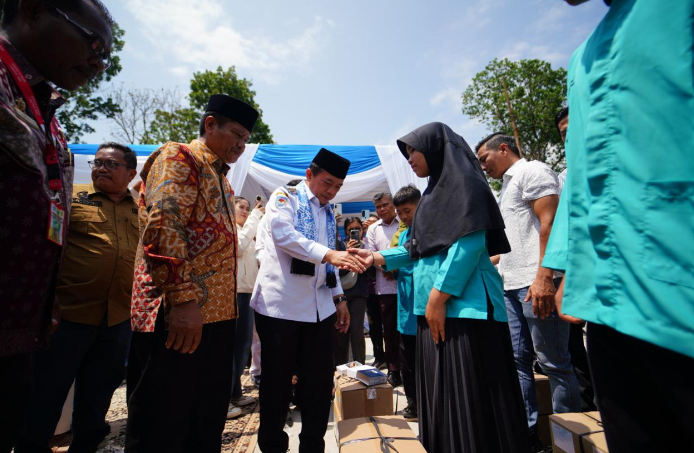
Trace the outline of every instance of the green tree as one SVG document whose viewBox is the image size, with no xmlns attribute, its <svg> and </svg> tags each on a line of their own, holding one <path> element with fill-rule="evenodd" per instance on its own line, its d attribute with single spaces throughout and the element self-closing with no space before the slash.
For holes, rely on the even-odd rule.
<svg viewBox="0 0 694 453">
<path fill-rule="evenodd" d="M 112 64 L 106 71 L 99 73 L 93 80 L 74 91 L 58 90 L 67 102 L 58 110 L 56 115 L 62 126 L 69 142 L 79 142 L 82 136 L 96 131 L 89 122 L 97 120 L 101 116 L 111 119 L 119 111 L 119 107 L 110 95 L 105 95 L 101 90 L 102 83 L 111 81 L 122 69 L 119 56 L 115 54 L 121 51 L 125 43 L 123 39 L 125 32 L 115 23 L 112 28 L 113 41 L 112 48 Z"/>
<path fill-rule="evenodd" d="M 208 70 L 194 73 L 190 83 L 190 92 L 188 96 L 190 107 L 171 110 L 165 110 L 161 109 L 157 111 L 157 118 L 153 121 L 147 138 L 155 142 L 176 141 L 187 142 L 198 136 L 199 120 L 204 111 L 210 96 L 214 94 L 226 94 L 237 98 L 249 104 L 259 111 L 260 116 L 250 137 L 250 143 L 274 143 L 269 127 L 262 119 L 262 111 L 255 101 L 256 92 L 251 89 L 253 82 L 244 78 L 239 78 L 233 66 L 226 70 L 219 66 L 216 71 Z"/>
<path fill-rule="evenodd" d="M 567 89 L 566 81 L 567 73 L 564 68 L 552 69 L 551 63 L 535 59 L 513 62 L 507 59 L 499 60 L 494 58 L 482 71 L 475 75 L 472 82 L 462 95 L 462 112 L 472 118 L 479 120 L 491 130 L 513 135 L 513 129 L 502 82 L 506 83 L 511 104 L 513 109 L 523 156 L 530 160 L 539 160 L 546 163 L 556 170 L 564 169 L 564 146 L 554 123 L 554 117 L 560 108 L 565 105 Z"/>
<path fill-rule="evenodd" d="M 152 144 L 160 144 L 169 141 L 184 143 L 188 143 L 199 136 L 199 124 L 201 113 L 191 108 L 179 108 L 172 111 L 158 109 L 155 114 L 155 118 L 152 122 L 149 130 L 143 138 L 143 143 Z"/>
</svg>

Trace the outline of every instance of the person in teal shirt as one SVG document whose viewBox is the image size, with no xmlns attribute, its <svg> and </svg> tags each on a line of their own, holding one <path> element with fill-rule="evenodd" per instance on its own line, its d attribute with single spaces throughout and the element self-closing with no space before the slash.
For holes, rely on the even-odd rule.
<svg viewBox="0 0 694 453">
<path fill-rule="evenodd" d="M 410 420 L 418 418 L 416 395 L 416 345 L 417 321 L 414 312 L 414 290 L 413 265 L 398 268 L 397 277 L 397 328 L 400 333 L 400 367 L 405 395 L 407 400 L 407 406 L 403 411 L 403 417 Z M 403 230 L 397 233 L 397 246 L 403 246 L 409 239 L 409 231 L 422 193 L 412 183 L 397 191 L 393 198 L 393 202 Z"/>
<path fill-rule="evenodd" d="M 429 177 L 427 188 L 420 199 L 407 244 L 379 252 L 350 250 L 364 259 L 367 265 L 375 263 L 391 270 L 413 265 L 414 289 L 414 312 L 417 316 L 417 354 L 416 379 L 420 426 L 420 441 L 429 453 L 514 452 L 529 452 L 529 442 L 525 410 L 514 362 L 500 276 L 490 261 L 490 254 L 506 253 L 510 250 L 499 208 L 476 158 L 465 140 L 443 123 L 430 123 L 415 130 L 398 140 L 397 145 L 418 177 Z"/>
<path fill-rule="evenodd" d="M 607 15 L 571 59 L 568 72 L 568 100 L 571 116 L 566 143 L 567 177 L 543 266 L 567 271 L 558 298 L 564 313 L 587 321 L 588 352 L 596 395 L 610 452 L 674 451 L 692 443 L 689 435 L 694 425 L 694 224 L 694 160 L 691 149 L 694 144 L 694 0 L 613 0 Z"/>
</svg>

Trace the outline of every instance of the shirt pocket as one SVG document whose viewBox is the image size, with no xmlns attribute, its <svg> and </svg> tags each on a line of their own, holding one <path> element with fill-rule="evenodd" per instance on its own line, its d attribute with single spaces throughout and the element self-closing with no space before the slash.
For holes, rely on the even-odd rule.
<svg viewBox="0 0 694 453">
<path fill-rule="evenodd" d="M 694 181 L 665 181 L 647 183 L 644 197 L 642 265 L 650 278 L 661 281 L 694 288 L 694 241 L 692 237 L 694 233 Z"/>
<path fill-rule="evenodd" d="M 128 220 L 127 225 L 127 236 L 129 245 L 136 249 L 139 242 L 140 235 L 139 226 L 139 219 L 135 217 Z"/>
<path fill-rule="evenodd" d="M 89 235 L 107 235 L 111 229 L 106 216 L 104 213 L 97 209 L 82 209 L 73 204 L 73 211 L 70 218 L 70 231 L 75 231 L 82 234 Z"/>
</svg>

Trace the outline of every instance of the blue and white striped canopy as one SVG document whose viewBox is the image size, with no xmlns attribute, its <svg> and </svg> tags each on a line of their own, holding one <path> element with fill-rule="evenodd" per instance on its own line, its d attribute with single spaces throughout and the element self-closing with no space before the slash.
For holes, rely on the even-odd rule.
<svg viewBox="0 0 694 453">
<path fill-rule="evenodd" d="M 352 161 L 343 187 L 332 202 L 342 204 L 343 215 L 360 214 L 364 210 L 374 211 L 372 200 L 373 195 L 379 192 L 389 192 L 394 193 L 401 187 L 412 182 L 422 190 L 426 187 L 426 180 L 417 178 L 411 170 L 396 146 L 349 146 L 248 144 L 244 153 L 237 163 L 232 165 L 228 177 L 236 193 L 253 201 L 258 194 L 267 199 L 274 190 L 293 179 L 302 178 L 316 153 L 324 147 Z M 91 173 L 87 162 L 93 159 L 98 148 L 97 144 L 71 144 L 70 148 L 74 155 L 76 164 L 75 183 L 87 183 L 91 181 Z M 138 154 L 138 173 L 148 157 L 160 145 L 128 145 Z"/>
</svg>

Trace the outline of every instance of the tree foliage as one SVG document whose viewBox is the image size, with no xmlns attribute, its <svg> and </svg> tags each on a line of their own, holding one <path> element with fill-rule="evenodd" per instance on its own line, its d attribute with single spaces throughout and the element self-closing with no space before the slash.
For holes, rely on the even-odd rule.
<svg viewBox="0 0 694 453">
<path fill-rule="evenodd" d="M 554 118 L 559 109 L 565 105 L 567 88 L 566 81 L 567 73 L 564 68 L 552 69 L 550 63 L 536 59 L 513 62 L 507 59 L 499 60 L 494 58 L 482 71 L 475 75 L 472 82 L 462 95 L 462 112 L 472 118 L 479 120 L 491 130 L 513 135 L 513 131 L 502 80 L 506 82 L 508 93 L 513 109 L 523 156 L 530 160 L 539 160 L 546 163 L 556 170 L 562 170 L 564 163 L 564 149 L 562 141 L 554 123 Z"/>
<path fill-rule="evenodd" d="M 82 136 L 96 131 L 89 122 L 97 120 L 101 116 L 111 119 L 119 111 L 119 107 L 112 97 L 102 91 L 101 86 L 103 82 L 110 82 L 122 69 L 117 53 L 121 51 L 125 43 L 123 39 L 125 32 L 115 23 L 112 27 L 113 42 L 112 47 L 112 64 L 106 71 L 99 73 L 93 80 L 74 91 L 58 90 L 67 101 L 65 105 L 58 109 L 56 115 L 67 136 L 69 142 L 79 142 Z"/>
<path fill-rule="evenodd" d="M 190 107 L 173 109 L 159 109 L 147 135 L 148 139 L 158 143 L 169 141 L 188 142 L 198 136 L 199 119 L 204 112 L 210 96 L 214 94 L 226 94 L 237 98 L 249 104 L 260 112 L 260 116 L 250 137 L 250 143 L 274 143 L 269 127 L 262 119 L 262 112 L 255 100 L 256 92 L 251 89 L 253 82 L 244 78 L 239 78 L 233 66 L 225 70 L 220 66 L 214 71 L 208 70 L 194 73 L 190 83 L 190 92 L 188 96 Z"/>
</svg>

